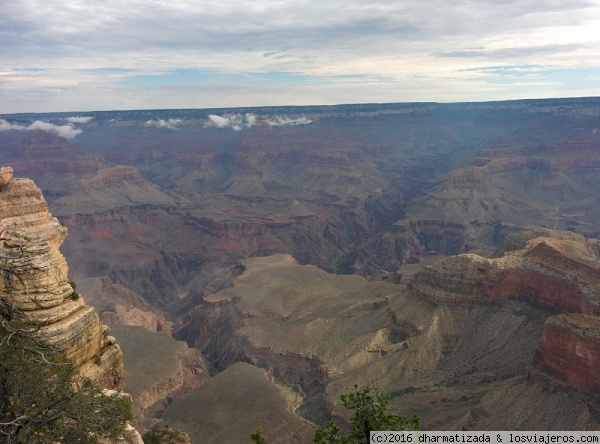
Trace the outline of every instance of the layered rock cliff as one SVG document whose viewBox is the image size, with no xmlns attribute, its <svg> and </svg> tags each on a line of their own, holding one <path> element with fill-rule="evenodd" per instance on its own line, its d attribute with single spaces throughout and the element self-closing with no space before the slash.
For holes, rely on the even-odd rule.
<svg viewBox="0 0 600 444">
<path fill-rule="evenodd" d="M 123 389 L 123 364 L 121 350 L 109 333 L 108 327 L 102 325 L 94 309 L 86 304 L 68 278 L 67 262 L 58 249 L 65 238 L 67 231 L 48 211 L 46 202 L 40 189 L 29 179 L 11 178 L 2 189 L 0 196 L 0 246 L 3 253 L 3 277 L 0 281 L 0 290 L 12 305 L 23 312 L 31 325 L 39 328 L 39 335 L 49 346 L 56 350 L 61 358 L 76 363 L 82 375 L 107 388 Z"/>
<path fill-rule="evenodd" d="M 536 355 L 534 366 L 538 369 L 568 383 L 573 386 L 596 394 L 600 394 L 600 317 L 572 313 L 553 316 L 547 319 Z"/>
<path fill-rule="evenodd" d="M 53 212 L 63 215 L 81 213 L 98 212 L 109 209 L 137 205 L 174 205 L 175 199 L 160 190 L 158 186 L 144 179 L 135 167 L 117 166 L 109 168 L 100 169 L 94 177 L 82 180 L 71 190 L 68 196 L 57 199 L 53 204 Z"/>
<path fill-rule="evenodd" d="M 413 293 L 436 304 L 466 306 L 493 305 L 508 299 L 522 301 L 532 306 L 545 310 L 548 314 L 532 365 L 544 374 L 568 384 L 573 387 L 594 393 L 600 390 L 599 360 L 600 314 L 600 262 L 595 251 L 595 244 L 574 233 L 539 229 L 529 233 L 521 233 L 510 236 L 499 245 L 500 258 L 488 259 L 472 254 L 445 258 L 413 275 L 408 286 Z"/>
<path fill-rule="evenodd" d="M 72 144 L 66 139 L 44 131 L 40 130 L 23 140 L 21 145 L 10 157 L 10 162 L 14 167 L 17 174 L 33 179 L 37 185 L 43 188 L 47 198 L 56 198 L 65 194 L 81 179 L 91 178 L 104 164 L 104 158 L 100 155 L 87 153 L 85 150 Z"/>
<path fill-rule="evenodd" d="M 468 254 L 446 258 L 414 275 L 409 285 L 414 292 L 431 301 L 450 303 L 463 303 L 467 300 L 474 304 L 489 304 L 499 299 L 512 299 L 525 301 L 535 306 L 555 312 L 577 312 L 596 316 L 600 316 L 600 298 L 597 293 L 600 286 L 600 263 L 593 250 L 583 236 L 552 230 L 539 231 L 540 236 L 528 241 L 522 249 L 505 252 L 501 258 L 488 259 L 472 254 Z"/>
<path fill-rule="evenodd" d="M 294 413 L 320 424 L 330 417 L 343 424 L 348 414 L 336 400 L 354 384 L 364 385 L 374 380 L 392 396 L 391 405 L 405 414 L 418 413 L 425 428 L 446 430 L 469 429 L 491 429 L 499 424 L 506 429 L 562 428 L 592 429 L 598 426 L 598 399 L 587 396 L 582 386 L 566 380 L 535 363 L 536 359 L 556 369 L 571 352 L 591 357 L 586 361 L 574 360 L 567 372 L 583 380 L 595 378 L 596 352 L 581 347 L 597 347 L 593 334 L 587 332 L 577 346 L 558 348 L 550 341 L 545 349 L 539 345 L 551 311 L 526 299 L 486 296 L 477 284 L 480 262 L 461 258 L 452 266 L 455 277 L 439 281 L 438 299 L 421 297 L 413 288 L 366 280 L 357 276 L 330 275 L 312 266 L 302 266 L 285 254 L 244 260 L 244 272 L 233 281 L 233 286 L 203 297 L 196 308 L 182 317 L 176 328 L 176 336 L 201 349 L 219 373 L 223 392 L 228 392 L 227 371 L 241 361 L 266 370 L 275 381 L 295 389 L 300 399 Z M 165 410 L 165 417 L 188 425 L 217 421 L 205 409 L 202 385 Z M 517 412 L 505 408 L 511 403 L 520 406 Z M 443 299 L 442 288 L 446 286 L 451 293 Z M 578 374 L 579 361 L 588 363 Z M 432 281 L 443 276 L 429 275 Z"/>
<path fill-rule="evenodd" d="M 24 173 L 37 175 L 45 173 L 63 174 L 70 173 L 94 173 L 100 168 L 103 163 L 102 157 L 98 155 L 91 155 L 87 153 L 82 149 L 75 146 L 68 142 L 65 138 L 57 136 L 45 131 L 39 130 L 24 140 L 23 147 L 18 153 L 18 159 L 15 165 L 15 170 L 20 173 Z"/>
</svg>

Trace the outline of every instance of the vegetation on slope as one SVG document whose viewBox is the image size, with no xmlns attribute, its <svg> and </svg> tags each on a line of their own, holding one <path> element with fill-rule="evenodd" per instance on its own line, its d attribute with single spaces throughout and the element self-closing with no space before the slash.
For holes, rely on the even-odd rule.
<svg viewBox="0 0 600 444">
<path fill-rule="evenodd" d="M 104 392 L 102 388 L 93 384 L 87 379 L 78 376 L 76 367 L 70 362 L 61 362 L 54 352 L 46 345 L 38 334 L 38 329 L 12 301 L 10 291 L 10 282 L 21 281 L 20 271 L 10 264 L 13 256 L 1 254 L 0 272 L 5 280 L 7 291 L 0 293 L 0 441 L 8 444 L 25 443 L 96 443 L 102 438 L 116 439 L 122 434 L 129 420 L 133 418 L 130 399 L 119 396 L 115 391 Z"/>
<path fill-rule="evenodd" d="M 353 392 L 341 394 L 341 401 L 346 408 L 354 412 L 350 430 L 345 432 L 338 426 L 330 421 L 324 426 L 317 429 L 315 433 L 314 442 L 318 444 L 361 444 L 370 442 L 370 431 L 390 431 L 419 430 L 419 418 L 415 415 L 411 418 L 402 415 L 386 413 L 388 402 L 387 395 L 377 387 L 376 383 L 372 383 L 360 390 L 356 384 Z M 257 444 L 268 444 L 260 427 L 250 437 Z"/>
</svg>

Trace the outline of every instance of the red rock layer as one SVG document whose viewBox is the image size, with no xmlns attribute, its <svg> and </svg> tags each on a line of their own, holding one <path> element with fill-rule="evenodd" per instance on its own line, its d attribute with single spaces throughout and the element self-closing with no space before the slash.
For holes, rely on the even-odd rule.
<svg viewBox="0 0 600 444">
<path fill-rule="evenodd" d="M 534 364 L 536 368 L 581 389 L 600 394 L 600 318 L 581 314 L 563 314 L 548 318 L 545 324 Z"/>
<path fill-rule="evenodd" d="M 498 299 L 511 299 L 525 301 L 534 306 L 558 312 L 577 312 L 600 316 L 600 300 L 598 296 L 598 282 L 600 282 L 600 265 L 583 237 L 564 232 L 554 232 L 560 239 L 542 237 L 531 240 L 524 249 L 506 253 L 501 259 L 487 259 L 470 254 L 447 258 L 421 271 L 413 276 L 409 286 L 415 293 L 426 299 L 436 302 L 457 303 L 470 305 L 491 303 Z"/>
</svg>

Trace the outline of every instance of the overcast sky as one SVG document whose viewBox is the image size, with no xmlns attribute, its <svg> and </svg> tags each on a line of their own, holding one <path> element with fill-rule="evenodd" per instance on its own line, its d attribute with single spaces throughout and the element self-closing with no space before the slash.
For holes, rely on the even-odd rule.
<svg viewBox="0 0 600 444">
<path fill-rule="evenodd" d="M 401 0 L 395 1 L 339 0 L 1 0 L 0 5 L 0 113 L 124 109 L 182 108 L 424 101 L 453 102 L 555 97 L 600 96 L 600 0 Z"/>
</svg>

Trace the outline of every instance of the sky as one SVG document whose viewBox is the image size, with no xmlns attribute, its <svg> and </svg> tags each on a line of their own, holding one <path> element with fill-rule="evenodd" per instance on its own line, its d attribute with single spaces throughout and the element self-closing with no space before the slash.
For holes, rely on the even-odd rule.
<svg viewBox="0 0 600 444">
<path fill-rule="evenodd" d="M 453 102 L 565 97 L 600 96 L 600 0 L 393 0 L 59 0 L 0 0 L 0 113 L 261 106 L 393 102 Z"/>
</svg>

